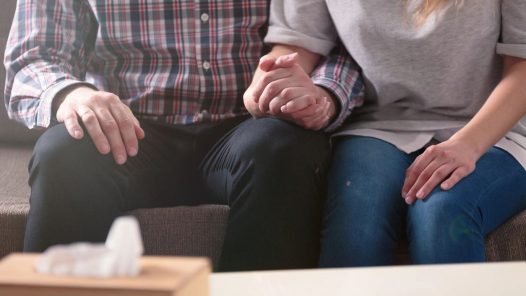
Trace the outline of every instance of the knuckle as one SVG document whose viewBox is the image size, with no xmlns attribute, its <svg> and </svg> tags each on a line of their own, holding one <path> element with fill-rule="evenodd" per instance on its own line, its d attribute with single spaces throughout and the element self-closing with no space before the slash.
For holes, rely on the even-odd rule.
<svg viewBox="0 0 526 296">
<path fill-rule="evenodd" d="M 427 154 L 432 154 L 436 153 L 437 148 L 436 145 L 432 145 L 428 147 L 425 152 L 429 153 Z"/>
<path fill-rule="evenodd" d="M 110 93 L 106 93 L 104 96 L 104 99 L 108 102 L 112 104 L 116 104 L 116 103 L 120 102 L 120 101 L 119 97 L 114 94 Z"/>
<path fill-rule="evenodd" d="M 471 163 L 467 165 L 466 168 L 466 173 L 470 173 L 474 171 L 476 167 L 476 165 Z"/>
<path fill-rule="evenodd" d="M 293 94 L 292 90 L 291 90 L 287 88 L 288 89 L 283 90 L 280 95 L 282 98 L 288 101 L 292 99 L 293 98 Z"/>
<path fill-rule="evenodd" d="M 102 127 L 105 131 L 113 131 L 117 129 L 117 126 L 114 120 L 110 119 L 105 119 L 107 120 L 102 120 L 100 123 Z"/>
<path fill-rule="evenodd" d="M 424 172 L 421 174 L 421 178 L 425 180 L 431 179 L 430 178 L 432 175 L 428 172 Z"/>
<path fill-rule="evenodd" d="M 440 179 L 444 179 L 447 176 L 445 172 L 441 170 L 439 170 L 435 172 L 435 176 Z"/>
<path fill-rule="evenodd" d="M 130 129 L 133 128 L 134 123 L 132 119 L 128 117 L 123 117 L 125 118 L 120 118 L 118 122 L 121 127 L 126 129 Z"/>
<path fill-rule="evenodd" d="M 270 84 L 273 80 L 273 78 L 271 74 L 267 73 L 263 74 L 263 75 L 260 80 L 262 84 L 266 85 Z"/>
<path fill-rule="evenodd" d="M 95 105 L 100 102 L 99 94 L 97 93 L 93 93 L 95 94 L 92 94 L 85 99 L 85 103 L 89 105 Z"/>
<path fill-rule="evenodd" d="M 271 102 L 271 105 L 269 106 L 269 110 L 272 114 L 276 114 L 279 113 L 280 109 L 278 105 L 276 104 L 272 104 Z"/>
<path fill-rule="evenodd" d="M 87 112 L 82 115 L 82 121 L 86 123 L 87 124 L 91 124 L 95 123 L 97 119 L 96 118 L 95 114 L 94 114 L 91 112 Z"/>
<path fill-rule="evenodd" d="M 450 158 L 451 156 L 451 152 L 446 150 L 442 150 L 441 152 L 440 150 L 439 156 L 445 158 Z"/>
<path fill-rule="evenodd" d="M 279 89 L 278 90 L 278 85 L 274 82 L 270 83 L 269 83 L 267 87 L 267 92 L 271 95 L 277 94 L 277 93 Z"/>
</svg>

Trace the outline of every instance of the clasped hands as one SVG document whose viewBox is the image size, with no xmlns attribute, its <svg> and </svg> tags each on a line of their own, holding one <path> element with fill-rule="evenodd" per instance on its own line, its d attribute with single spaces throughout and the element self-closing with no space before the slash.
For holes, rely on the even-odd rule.
<svg viewBox="0 0 526 296">
<path fill-rule="evenodd" d="M 292 122 L 307 129 L 315 130 L 319 130 L 326 127 L 336 112 L 335 104 L 330 94 L 322 88 L 314 85 L 310 77 L 298 63 L 298 56 L 296 52 L 288 55 L 283 55 L 276 58 L 267 56 L 262 57 L 258 66 L 259 70 L 250 86 L 244 94 L 244 104 L 248 111 L 256 118 L 267 116 L 272 116 Z"/>
<path fill-rule="evenodd" d="M 327 125 L 330 119 L 335 113 L 335 106 L 328 92 L 314 85 L 309 76 L 297 63 L 297 54 L 291 54 L 275 58 L 262 58 L 259 67 L 264 73 L 259 78 L 254 80 L 244 96 L 244 101 L 247 108 L 254 117 L 269 115 L 291 121 L 307 129 L 319 130 Z M 76 139 L 83 139 L 85 130 L 81 127 L 81 122 L 100 154 L 112 154 L 116 164 L 124 164 L 128 158 L 137 155 L 139 147 L 139 141 L 145 137 L 144 131 L 128 106 L 121 101 L 119 97 L 114 94 L 82 86 L 71 90 L 54 102 L 57 108 L 56 117 L 59 122 L 63 122 L 70 136 Z"/>
</svg>

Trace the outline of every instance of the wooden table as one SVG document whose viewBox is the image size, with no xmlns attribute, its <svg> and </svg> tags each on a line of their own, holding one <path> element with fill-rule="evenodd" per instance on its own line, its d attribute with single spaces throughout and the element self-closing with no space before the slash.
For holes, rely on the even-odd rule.
<svg viewBox="0 0 526 296">
<path fill-rule="evenodd" d="M 526 262 L 514 262 L 510 263 L 496 263 L 440 265 L 403 266 L 391 267 L 303 270 L 293 271 L 222 273 L 212 274 L 210 279 L 211 289 L 211 296 L 307 296 L 311 295 L 346 296 L 366 295 L 371 296 L 389 295 L 412 296 L 448 296 L 457 295 L 468 296 L 472 295 L 479 296 L 526 296 Z"/>
</svg>

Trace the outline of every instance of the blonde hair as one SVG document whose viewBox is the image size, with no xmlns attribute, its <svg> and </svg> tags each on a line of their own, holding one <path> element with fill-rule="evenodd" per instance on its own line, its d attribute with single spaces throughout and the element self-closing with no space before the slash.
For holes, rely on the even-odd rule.
<svg viewBox="0 0 526 296">
<path fill-rule="evenodd" d="M 460 6 L 464 0 L 422 0 L 422 2 L 416 9 L 413 16 L 416 24 L 419 25 L 423 24 L 432 14 L 441 9 L 444 9 L 447 5 L 451 3 L 456 6 Z"/>
</svg>

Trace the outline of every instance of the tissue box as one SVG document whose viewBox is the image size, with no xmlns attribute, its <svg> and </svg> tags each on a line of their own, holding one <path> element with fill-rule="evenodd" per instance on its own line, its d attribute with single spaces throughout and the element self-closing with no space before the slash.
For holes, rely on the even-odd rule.
<svg viewBox="0 0 526 296">
<path fill-rule="evenodd" d="M 158 257 L 142 257 L 140 261 L 141 271 L 139 277 L 129 278 L 112 278 L 106 279 L 63 277 L 37 274 L 35 270 L 35 261 L 38 255 L 34 254 L 12 254 L 0 262 L 0 295 L 19 296 L 95 296 L 100 295 L 111 296 L 209 296 L 208 277 L 211 271 L 209 261 L 204 258 Z"/>
</svg>

